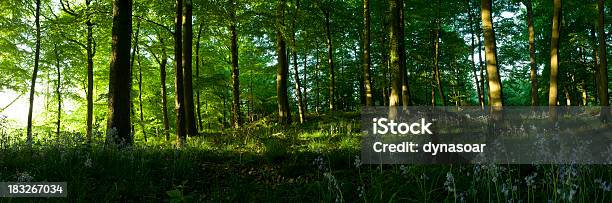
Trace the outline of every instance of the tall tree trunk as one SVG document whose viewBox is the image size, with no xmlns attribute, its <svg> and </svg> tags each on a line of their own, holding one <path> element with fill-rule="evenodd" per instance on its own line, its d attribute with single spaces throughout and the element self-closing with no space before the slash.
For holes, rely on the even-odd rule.
<svg viewBox="0 0 612 203">
<path fill-rule="evenodd" d="M 133 141 L 131 133 L 130 110 L 130 97 L 131 89 L 130 74 L 131 70 L 130 63 L 130 49 L 132 30 L 132 0 L 113 0 L 113 13 L 112 40 L 110 65 L 109 88 L 109 97 L 108 102 L 109 106 L 107 122 L 107 143 L 124 144 L 131 145 Z"/>
<path fill-rule="evenodd" d="M 223 113 L 222 114 L 221 128 L 222 132 L 226 127 L 226 122 L 227 118 L 226 113 L 227 100 L 226 97 L 225 92 L 221 94 L 222 99 L 223 103 L 222 110 Z"/>
<path fill-rule="evenodd" d="M 604 3 L 606 2 L 603 0 L 598 0 L 598 10 L 599 14 L 598 19 L 598 25 L 599 47 L 599 51 L 600 55 L 599 60 L 599 74 L 600 82 L 598 86 L 600 98 L 600 105 L 602 108 L 600 114 L 600 118 L 603 122 L 607 122 L 610 113 L 609 104 L 608 81 L 607 53 L 606 46 L 606 33 L 604 32 L 605 22 Z"/>
<path fill-rule="evenodd" d="M 595 95 L 595 99 L 596 103 L 600 104 L 599 87 L 600 83 L 601 83 L 599 75 L 599 57 L 598 50 L 597 39 L 595 35 L 595 28 L 593 25 L 590 31 L 590 36 L 592 44 L 592 50 L 593 60 L 594 78 L 595 82 L 594 86 L 596 87 L 595 90 L 596 94 Z"/>
<path fill-rule="evenodd" d="M 254 92 L 253 85 L 253 69 L 250 70 L 249 79 L 249 100 L 249 104 L 247 110 L 248 121 L 251 122 L 255 121 L 254 120 L 254 97 L 253 90 Z"/>
<path fill-rule="evenodd" d="M 176 15 L 174 36 L 175 42 L 174 48 L 175 69 L 175 100 L 176 122 L 176 126 L 177 144 L 180 148 L 185 145 L 186 137 L 186 120 L 185 116 L 184 93 L 183 79 L 182 48 L 182 11 L 183 7 L 182 2 L 184 0 L 176 0 Z"/>
<path fill-rule="evenodd" d="M 369 0 L 364 0 L 364 26 L 363 49 L 363 69 L 364 73 L 363 74 L 365 97 L 365 106 L 374 106 L 373 95 L 373 89 L 371 79 L 371 72 L 370 68 L 371 64 L 370 51 L 370 33 L 371 35 L 370 26 L 371 17 L 370 10 L 370 5 Z"/>
<path fill-rule="evenodd" d="M 233 85 L 232 91 L 233 95 L 232 99 L 232 108 L 233 120 L 232 118 L 233 123 L 232 124 L 234 128 L 239 128 L 243 123 L 240 107 L 240 89 L 238 59 L 238 40 L 236 28 L 237 21 L 236 16 L 235 3 L 236 2 L 232 1 L 230 16 L 231 20 L 230 30 L 231 34 L 231 55 L 232 77 L 232 87 Z"/>
<path fill-rule="evenodd" d="M 196 59 L 196 81 L 198 81 L 200 76 L 200 71 L 199 73 L 201 57 L 200 56 L 200 44 L 201 34 L 203 27 L 202 23 L 201 23 L 198 30 L 197 39 L 195 47 L 196 47 L 195 53 Z M 201 112 L 200 92 L 199 88 L 197 91 L 196 89 L 196 96 L 197 114 L 198 126 L 200 131 L 204 130 L 203 129 L 202 117 Z"/>
<path fill-rule="evenodd" d="M 35 22 L 36 30 L 35 57 L 33 73 L 31 78 L 30 95 L 29 101 L 30 105 L 29 107 L 27 125 L 27 142 L 30 146 L 32 142 L 32 118 L 34 101 L 36 80 L 38 72 L 39 67 L 40 55 L 40 31 L 41 33 L 40 26 L 40 7 L 41 5 L 40 0 L 36 0 Z"/>
<path fill-rule="evenodd" d="M 320 55 L 319 50 L 318 43 L 316 43 L 316 50 L 315 73 L 315 79 L 314 77 L 315 85 L 315 94 L 316 92 L 315 99 L 315 111 L 318 115 L 320 107 L 320 91 L 319 78 L 320 60 Z"/>
<path fill-rule="evenodd" d="M 130 59 L 130 71 L 129 75 L 130 81 L 129 79 L 130 85 L 130 91 L 132 90 L 131 87 L 132 87 L 133 79 L 133 73 L 136 56 L 136 53 L 139 41 L 140 23 L 142 22 L 139 20 L 137 20 L 136 30 L 134 36 L 133 35 L 134 41 L 134 42 L 132 46 L 132 51 Z M 135 115 L 134 108 L 134 104 L 132 101 L 131 94 L 130 97 L 130 108 L 131 116 L 134 117 Z M 131 131 L 132 135 L 135 135 L 135 130 L 134 123 L 132 123 L 131 126 Z"/>
<path fill-rule="evenodd" d="M 304 103 L 302 97 L 301 85 L 300 80 L 297 61 L 297 49 L 295 31 L 296 33 L 296 23 L 299 12 L 300 6 L 300 2 L 301 1 L 297 0 L 296 1 L 295 13 L 292 19 L 292 23 L 291 28 L 292 26 L 291 36 L 293 65 L 294 73 L 295 86 L 298 105 L 298 111 L 299 115 L 300 123 L 304 123 L 305 119 L 305 112 Z M 304 66 L 304 71 L 306 71 L 305 68 Z"/>
<path fill-rule="evenodd" d="M 537 75 L 537 67 L 535 59 L 535 34 L 533 22 L 533 17 L 532 4 L 531 0 L 526 0 L 525 5 L 527 9 L 527 16 L 529 36 L 530 63 L 530 70 L 531 92 L 531 106 L 538 106 L 538 98 Z"/>
<path fill-rule="evenodd" d="M 389 106 L 389 85 L 390 87 L 389 78 L 389 66 L 390 68 L 389 59 L 389 55 L 387 50 L 386 49 L 388 45 L 386 39 L 387 35 L 382 33 L 381 38 L 381 54 L 382 58 L 381 67 L 383 76 L 381 88 L 382 95 L 381 93 L 382 98 L 381 99 L 384 106 Z M 382 16 L 381 29 L 384 31 L 391 28 L 389 28 L 385 18 L 387 16 Z M 386 12 L 384 10 L 380 12 Z"/>
<path fill-rule="evenodd" d="M 561 0 L 553 0 L 553 4 L 552 35 L 551 40 L 550 63 L 550 79 L 549 94 L 548 103 L 550 107 L 550 117 L 553 121 L 557 119 L 557 115 L 555 107 L 558 101 L 558 79 L 559 59 L 558 61 L 559 53 L 559 37 L 561 17 Z"/>
<path fill-rule="evenodd" d="M 87 16 L 86 27 L 87 25 L 87 40 L 86 44 L 87 56 L 87 112 L 87 130 L 86 135 L 88 143 L 91 143 L 92 136 L 93 122 L 93 70 L 94 66 L 93 59 L 95 55 L 95 50 L 96 48 L 94 44 L 93 33 L 93 24 L 91 21 L 90 16 Z M 86 7 L 88 10 L 91 3 L 91 0 L 86 0 Z"/>
<path fill-rule="evenodd" d="M 480 75 L 480 86 L 484 105 L 490 105 L 490 101 L 489 103 L 488 101 L 490 97 L 488 89 L 489 90 L 490 89 L 487 81 L 485 90 L 485 68 L 483 64 L 482 47 L 481 33 L 482 29 L 478 29 L 480 30 L 476 32 L 476 36 L 478 47 L 478 63 Z"/>
<path fill-rule="evenodd" d="M 327 7 L 326 10 L 323 11 L 325 16 L 325 25 L 326 37 L 326 41 L 328 52 L 328 61 L 330 74 L 329 77 L 330 81 L 329 88 L 329 111 L 333 111 L 335 107 L 335 81 L 334 66 L 333 51 L 332 40 L 330 24 L 330 12 Z"/>
<path fill-rule="evenodd" d="M 398 43 L 399 49 L 400 71 L 401 77 L 402 105 L 404 110 L 406 110 L 410 104 L 410 95 L 408 78 L 406 66 L 406 58 L 405 41 L 404 6 L 403 0 L 400 0 L 398 3 L 399 26 L 398 35 L 399 41 Z"/>
<path fill-rule="evenodd" d="M 477 72 L 479 68 L 476 67 L 475 58 L 474 54 L 476 48 L 475 45 L 475 39 L 474 18 L 472 10 L 472 5 L 471 5 L 469 0 L 465 0 L 469 21 L 471 38 L 470 51 L 471 49 L 470 55 L 471 53 L 470 59 L 471 57 L 471 65 L 473 70 L 474 80 L 476 84 L 478 101 L 482 109 L 483 107 L 484 109 L 484 99 L 482 94 L 480 82 L 479 81 Z"/>
<path fill-rule="evenodd" d="M 60 137 L 61 121 L 62 104 L 61 89 L 61 82 L 60 55 L 57 46 L 57 44 L 54 44 L 54 51 L 56 59 L 56 63 L 57 81 L 56 91 L 57 97 L 57 102 L 58 107 L 57 112 L 57 120 L 56 133 L 58 139 Z"/>
<path fill-rule="evenodd" d="M 397 106 L 399 106 L 400 102 L 402 72 L 401 69 L 401 60 L 400 53 L 401 55 L 400 45 L 401 45 L 399 36 L 400 24 L 399 8 L 400 8 L 398 0 L 389 0 L 390 22 L 390 28 L 389 32 L 390 42 L 390 72 L 392 78 L 391 83 L 391 91 L 389 97 L 389 104 L 390 108 L 389 113 L 389 119 L 395 119 L 397 115 Z"/>
<path fill-rule="evenodd" d="M 276 80 L 278 104 L 279 119 L 281 123 L 286 125 L 292 123 L 291 116 L 291 112 L 289 107 L 287 89 L 288 65 L 286 45 L 286 41 L 283 33 L 284 23 L 284 17 L 286 0 L 279 0 L 277 7 L 277 21 L 278 25 L 277 30 L 277 43 L 278 65 Z"/>
<path fill-rule="evenodd" d="M 440 30 L 441 32 L 440 24 L 441 24 L 439 19 L 436 19 L 435 22 L 436 25 L 434 37 L 434 75 L 437 87 L 440 100 L 442 104 L 442 106 L 446 106 L 446 98 L 443 87 L 440 74 L 439 62 L 440 52 Z"/>
<path fill-rule="evenodd" d="M 163 37 L 159 37 L 161 46 L 162 48 L 162 55 L 160 65 L 160 79 L 161 83 L 162 103 L 163 123 L 164 127 L 164 131 L 165 141 L 169 141 L 170 137 L 169 130 L 170 132 L 168 113 L 167 105 L 166 80 L 166 67 L 168 59 L 167 53 L 166 51 L 166 47 L 164 43 Z"/>
<path fill-rule="evenodd" d="M 184 98 L 186 127 L 186 131 L 189 136 L 196 136 L 198 132 L 196 127 L 195 120 L 193 93 L 192 70 L 192 42 L 193 38 L 192 21 L 192 0 L 185 0 L 183 7 L 183 17 L 184 21 L 182 21 L 183 30 L 182 31 L 182 49 L 183 53 L 182 56 L 183 74 Z"/>
<path fill-rule="evenodd" d="M 137 46 L 137 54 L 138 62 L 137 60 L 138 65 L 139 77 L 138 83 L 139 93 L 139 102 L 140 120 L 140 124 L 143 134 L 145 143 L 146 141 L 147 143 L 147 136 L 145 127 L 144 123 L 144 119 L 142 103 L 142 69 L 140 57 L 139 49 Z"/>
<path fill-rule="evenodd" d="M 305 52 L 305 55 L 303 59 L 303 78 L 304 84 L 302 85 L 303 91 L 303 107 L 304 113 L 307 113 L 308 111 L 308 101 L 307 92 L 308 94 L 307 85 L 307 58 L 308 58 Z"/>
<path fill-rule="evenodd" d="M 497 59 L 496 43 L 495 39 L 495 35 L 492 23 L 492 5 L 491 0 L 482 0 L 481 9 L 481 17 L 483 25 L 484 33 L 485 49 L 488 81 L 490 98 L 489 105 L 493 107 L 502 107 L 503 103 L 502 99 L 503 97 L 501 80 L 500 75 L 498 70 Z"/>
</svg>

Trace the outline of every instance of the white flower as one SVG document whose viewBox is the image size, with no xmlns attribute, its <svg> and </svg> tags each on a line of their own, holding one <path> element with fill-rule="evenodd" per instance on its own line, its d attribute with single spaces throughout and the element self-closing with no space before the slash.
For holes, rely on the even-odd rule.
<svg viewBox="0 0 612 203">
<path fill-rule="evenodd" d="M 505 195 L 503 196 L 508 197 L 509 193 L 509 191 L 505 183 L 503 183 L 502 185 L 501 192 Z"/>
<path fill-rule="evenodd" d="M 33 180 L 33 177 L 26 171 L 25 171 L 21 173 L 16 174 L 18 175 L 17 178 L 17 182 L 29 182 Z"/>
<path fill-rule="evenodd" d="M 360 186 L 356 189 L 358 189 L 359 198 L 363 198 L 365 195 L 365 186 L 361 185 L 363 186 Z"/>
<path fill-rule="evenodd" d="M 324 161 L 323 157 L 320 156 L 314 159 L 316 160 L 313 161 L 313 165 L 317 166 L 320 171 L 323 171 L 325 168 Z"/>
<path fill-rule="evenodd" d="M 88 156 L 84 163 L 85 166 L 89 168 L 91 168 L 93 164 L 92 161 L 93 160 L 89 157 Z"/>
<path fill-rule="evenodd" d="M 362 163 L 359 156 L 357 155 L 355 155 L 354 165 L 358 168 L 362 165 Z"/>
<path fill-rule="evenodd" d="M 596 183 L 598 184 L 600 189 L 601 189 L 605 192 L 607 192 L 611 191 L 612 187 L 612 184 L 611 184 L 606 181 L 601 180 L 603 179 L 596 179 L 595 182 Z"/>
<path fill-rule="evenodd" d="M 525 178 L 525 182 L 528 188 L 531 187 L 535 188 L 535 184 L 534 186 L 536 175 L 537 177 L 537 173 L 534 172 L 534 173 L 526 177 Z"/>
<path fill-rule="evenodd" d="M 455 191 L 454 178 L 453 174 L 449 171 L 446 175 L 446 180 L 444 184 L 445 188 L 448 192 L 453 192 Z"/>
<path fill-rule="evenodd" d="M 408 167 L 404 166 L 406 165 L 401 165 L 400 168 L 402 176 L 403 175 L 407 175 L 408 173 Z"/>
</svg>

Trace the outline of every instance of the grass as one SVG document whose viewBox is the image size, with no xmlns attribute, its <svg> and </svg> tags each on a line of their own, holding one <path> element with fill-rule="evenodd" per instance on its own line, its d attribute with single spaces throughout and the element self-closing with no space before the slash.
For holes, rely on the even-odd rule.
<svg viewBox="0 0 612 203">
<path fill-rule="evenodd" d="M 360 159 L 359 113 L 338 113 L 333 115 L 311 116 L 307 123 L 285 127 L 263 120 L 249 125 L 238 131 L 212 132 L 200 137 L 188 138 L 188 148 L 176 149 L 158 137 L 150 137 L 147 143 L 138 140 L 134 147 L 127 149 L 107 147 L 97 141 L 89 146 L 83 145 L 81 134 L 67 133 L 60 139 L 39 138 L 31 149 L 23 145 L 22 137 L 8 141 L 6 135 L 0 136 L 0 181 L 68 181 L 68 198 L 72 201 L 99 202 L 156 201 L 185 202 L 208 201 L 218 202 L 253 201 L 270 202 L 287 201 L 328 202 L 501 202 L 612 202 L 612 167 L 604 165 L 362 165 Z M 46 199 L 0 198 L 0 202 L 41 201 L 66 201 L 62 198 Z"/>
</svg>

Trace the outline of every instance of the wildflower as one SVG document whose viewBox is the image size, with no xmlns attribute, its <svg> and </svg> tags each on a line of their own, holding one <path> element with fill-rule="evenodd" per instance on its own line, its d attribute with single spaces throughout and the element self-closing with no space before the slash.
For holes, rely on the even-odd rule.
<svg viewBox="0 0 612 203">
<path fill-rule="evenodd" d="M 27 171 L 23 171 L 25 172 L 19 173 L 17 175 L 17 182 L 29 182 L 33 180 L 33 178 Z"/>
<path fill-rule="evenodd" d="M 448 192 L 453 192 L 455 191 L 454 178 L 453 174 L 449 171 L 446 175 L 446 180 L 444 184 L 445 188 Z"/>
<path fill-rule="evenodd" d="M 525 178 L 525 182 L 528 188 L 533 187 L 535 190 L 535 184 L 534 186 L 536 175 L 537 177 L 537 173 L 534 172 L 534 173 L 526 177 Z"/>
<path fill-rule="evenodd" d="M 358 192 L 359 198 L 363 198 L 365 195 L 365 187 L 366 186 L 362 185 L 357 188 Z"/>
<path fill-rule="evenodd" d="M 406 165 L 402 165 L 401 164 L 400 169 L 402 175 L 407 175 L 408 173 L 408 167 L 404 166 Z"/>
<path fill-rule="evenodd" d="M 92 159 L 89 157 L 88 156 L 84 163 L 85 166 L 89 168 L 93 167 L 92 166 Z"/>
<path fill-rule="evenodd" d="M 354 164 L 358 169 L 362 164 L 362 163 L 359 156 L 357 155 L 355 157 Z"/>
<path fill-rule="evenodd" d="M 466 200 L 467 192 L 463 191 L 465 192 L 461 192 L 459 195 L 459 202 L 463 202 L 462 203 L 466 202 Z"/>
<path fill-rule="evenodd" d="M 506 183 L 503 183 L 502 185 L 501 192 L 505 195 L 503 196 L 508 197 L 509 193 L 509 189 L 507 188 Z"/>
<path fill-rule="evenodd" d="M 336 179 L 330 172 L 325 172 L 324 175 L 328 182 L 328 190 L 331 191 L 336 191 L 336 202 L 340 202 L 342 197 L 341 196 L 341 191 Z"/>
<path fill-rule="evenodd" d="M 320 156 L 314 159 L 316 160 L 313 161 L 313 165 L 317 166 L 320 171 L 323 171 L 325 168 L 324 161 L 323 157 Z"/>
<path fill-rule="evenodd" d="M 603 179 L 596 179 L 595 182 L 596 183 L 598 184 L 600 189 L 601 189 L 605 192 L 607 192 L 611 191 L 612 187 L 612 184 L 611 184 L 606 181 L 601 180 Z"/>
</svg>

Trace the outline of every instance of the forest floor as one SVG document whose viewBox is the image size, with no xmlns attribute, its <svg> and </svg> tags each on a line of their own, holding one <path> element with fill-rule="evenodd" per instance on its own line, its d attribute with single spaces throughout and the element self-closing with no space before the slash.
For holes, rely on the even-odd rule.
<svg viewBox="0 0 612 203">
<path fill-rule="evenodd" d="M 31 148 L 18 144 L 5 144 L 0 147 L 0 181 L 68 181 L 68 198 L 73 201 L 98 202 L 121 202 L 132 201 L 145 202 L 240 201 L 287 202 L 291 201 L 324 202 L 421 202 L 425 201 L 444 202 L 482 201 L 541 202 L 549 201 L 612 202 L 612 167 L 603 165 L 363 165 L 360 159 L 359 112 L 328 115 L 310 115 L 308 122 L 287 127 L 278 125 L 269 120 L 263 119 L 238 131 L 210 132 L 203 136 L 188 139 L 188 148 L 176 149 L 159 137 L 150 138 L 146 144 L 139 142 L 132 148 L 118 149 L 95 143 L 89 146 L 83 145 L 81 138 L 68 133 L 59 141 L 38 141 Z M 0 198 L 0 202 L 27 201 L 66 201 L 62 198 L 48 199 Z"/>
</svg>

